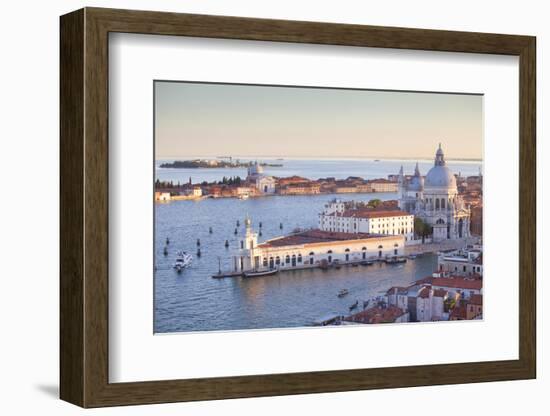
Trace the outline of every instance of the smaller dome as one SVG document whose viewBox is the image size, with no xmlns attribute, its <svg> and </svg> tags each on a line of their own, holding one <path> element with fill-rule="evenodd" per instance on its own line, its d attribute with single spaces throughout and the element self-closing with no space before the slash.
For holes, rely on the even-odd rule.
<svg viewBox="0 0 550 416">
<path fill-rule="evenodd" d="M 424 179 L 420 176 L 413 176 L 408 186 L 408 190 L 411 191 L 415 191 L 419 192 L 423 191 L 424 187 Z"/>
</svg>

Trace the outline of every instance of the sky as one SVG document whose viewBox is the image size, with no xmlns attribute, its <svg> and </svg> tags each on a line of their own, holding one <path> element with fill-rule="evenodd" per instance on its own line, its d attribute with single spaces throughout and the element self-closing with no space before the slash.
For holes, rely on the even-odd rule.
<svg viewBox="0 0 550 416">
<path fill-rule="evenodd" d="M 155 81 L 155 150 L 157 159 L 228 156 L 252 157 L 337 158 L 432 158 L 440 142 L 448 159 L 481 159 L 483 132 L 483 96 L 477 95 L 294 87 Z"/>
</svg>

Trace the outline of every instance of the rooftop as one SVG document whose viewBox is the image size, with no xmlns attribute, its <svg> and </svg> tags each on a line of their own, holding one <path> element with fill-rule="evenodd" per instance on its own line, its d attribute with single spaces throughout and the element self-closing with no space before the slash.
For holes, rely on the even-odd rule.
<svg viewBox="0 0 550 416">
<path fill-rule="evenodd" d="M 474 279 L 461 277 L 436 277 L 432 279 L 432 285 L 435 286 L 460 289 L 482 290 L 482 280 L 478 279 Z"/>
<path fill-rule="evenodd" d="M 395 306 L 388 306 L 384 308 L 376 306 L 365 310 L 345 318 L 345 321 L 369 324 L 386 323 L 390 323 L 395 322 L 395 320 L 405 314 L 403 310 Z"/>
<path fill-rule="evenodd" d="M 469 303 L 472 304 L 482 306 L 483 302 L 483 296 L 479 294 L 474 294 L 470 296 Z"/>
<path fill-rule="evenodd" d="M 362 218 L 379 218 L 390 217 L 413 216 L 407 212 L 399 210 L 380 210 L 364 208 L 358 209 L 349 209 L 339 214 L 333 213 L 329 214 L 329 216 L 347 217 Z"/>
<path fill-rule="evenodd" d="M 331 232 L 314 229 L 272 239 L 258 245 L 258 247 L 275 247 L 321 243 L 328 243 L 336 241 L 361 240 L 367 239 L 388 237 L 377 234 L 359 233 Z"/>
</svg>

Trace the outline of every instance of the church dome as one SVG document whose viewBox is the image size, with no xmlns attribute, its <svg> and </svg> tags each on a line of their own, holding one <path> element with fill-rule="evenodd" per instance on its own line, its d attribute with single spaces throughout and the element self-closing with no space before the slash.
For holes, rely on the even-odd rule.
<svg viewBox="0 0 550 416">
<path fill-rule="evenodd" d="M 447 166 L 433 166 L 428 172 L 425 179 L 425 187 L 437 187 L 456 188 L 456 179 L 454 175 Z"/>
<path fill-rule="evenodd" d="M 424 181 L 422 177 L 413 177 L 410 182 L 407 190 L 421 192 L 424 188 Z"/>
<path fill-rule="evenodd" d="M 440 144 L 436 154 L 434 165 L 428 172 L 425 179 L 424 183 L 426 187 L 447 188 L 451 188 L 456 189 L 456 179 L 454 175 L 447 166 L 444 158 L 444 154 Z"/>
</svg>

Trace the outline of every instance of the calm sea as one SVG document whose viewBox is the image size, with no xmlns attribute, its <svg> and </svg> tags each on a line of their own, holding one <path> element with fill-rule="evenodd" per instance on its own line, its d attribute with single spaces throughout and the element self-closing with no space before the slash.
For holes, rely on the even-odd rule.
<svg viewBox="0 0 550 416">
<path fill-rule="evenodd" d="M 438 260 L 434 255 L 426 255 L 401 265 L 381 265 L 353 267 L 344 267 L 339 270 L 309 270 L 286 272 L 273 276 L 248 279 L 238 278 L 214 279 L 210 276 L 218 271 L 219 260 L 223 269 L 229 269 L 231 256 L 237 247 L 236 227 L 239 235 L 244 232 L 244 217 L 249 214 L 256 232 L 262 222 L 260 242 L 289 232 L 298 227 L 303 228 L 316 226 L 317 214 L 334 195 L 276 196 L 244 200 L 232 199 L 206 199 L 199 201 L 176 201 L 155 205 L 155 294 L 154 329 L 156 333 L 172 332 L 295 327 L 311 325 L 314 321 L 329 315 L 346 314 L 349 306 L 357 300 L 361 302 L 381 293 L 393 285 L 404 285 L 432 273 Z M 310 178 L 360 176 L 366 178 L 385 177 L 389 173 L 396 173 L 402 163 L 411 174 L 415 162 L 405 161 L 331 161 L 284 160 L 282 168 L 266 168 L 266 173 L 281 176 L 298 175 Z M 157 177 L 162 180 L 187 181 L 191 175 L 193 182 L 218 180 L 225 176 L 246 176 L 245 169 L 157 169 Z M 194 255 L 193 264 L 178 275 L 172 268 L 177 250 L 186 250 Z M 374 198 L 395 199 L 397 195 L 389 193 L 375 194 L 337 195 L 343 199 L 368 200 Z M 477 174 L 480 164 L 461 163 L 450 166 L 464 175 Z M 338 291 L 345 288 L 351 293 L 342 299 L 337 297 Z M 200 239 L 201 258 L 196 257 L 197 239 Z M 162 254 L 167 236 L 169 240 L 168 255 Z M 419 165 L 424 174 L 432 162 Z M 225 249 L 224 241 L 229 239 L 230 247 Z"/>
<path fill-rule="evenodd" d="M 273 164 L 282 164 L 284 167 L 265 167 L 264 174 L 282 177 L 297 175 L 312 179 L 327 177 L 334 177 L 338 179 L 344 179 L 350 176 L 358 176 L 365 179 L 386 178 L 388 174 L 397 174 L 402 165 L 406 174 L 413 174 L 416 161 L 410 160 L 381 160 L 377 162 L 372 159 L 351 159 L 339 160 L 325 159 L 319 160 L 297 159 L 258 159 L 258 161 Z M 162 159 L 156 161 L 156 179 L 185 183 L 191 178 L 193 183 L 205 181 L 211 182 L 220 180 L 224 176 L 235 176 L 246 177 L 246 168 L 210 169 L 185 169 L 159 168 L 162 163 L 175 161 L 173 159 Z M 482 163 L 478 161 L 448 161 L 447 166 L 455 173 L 465 176 L 478 174 Z M 424 176 L 433 165 L 433 160 L 419 160 L 419 169 Z M 257 160 L 256 159 L 239 159 L 244 162 Z"/>
</svg>

